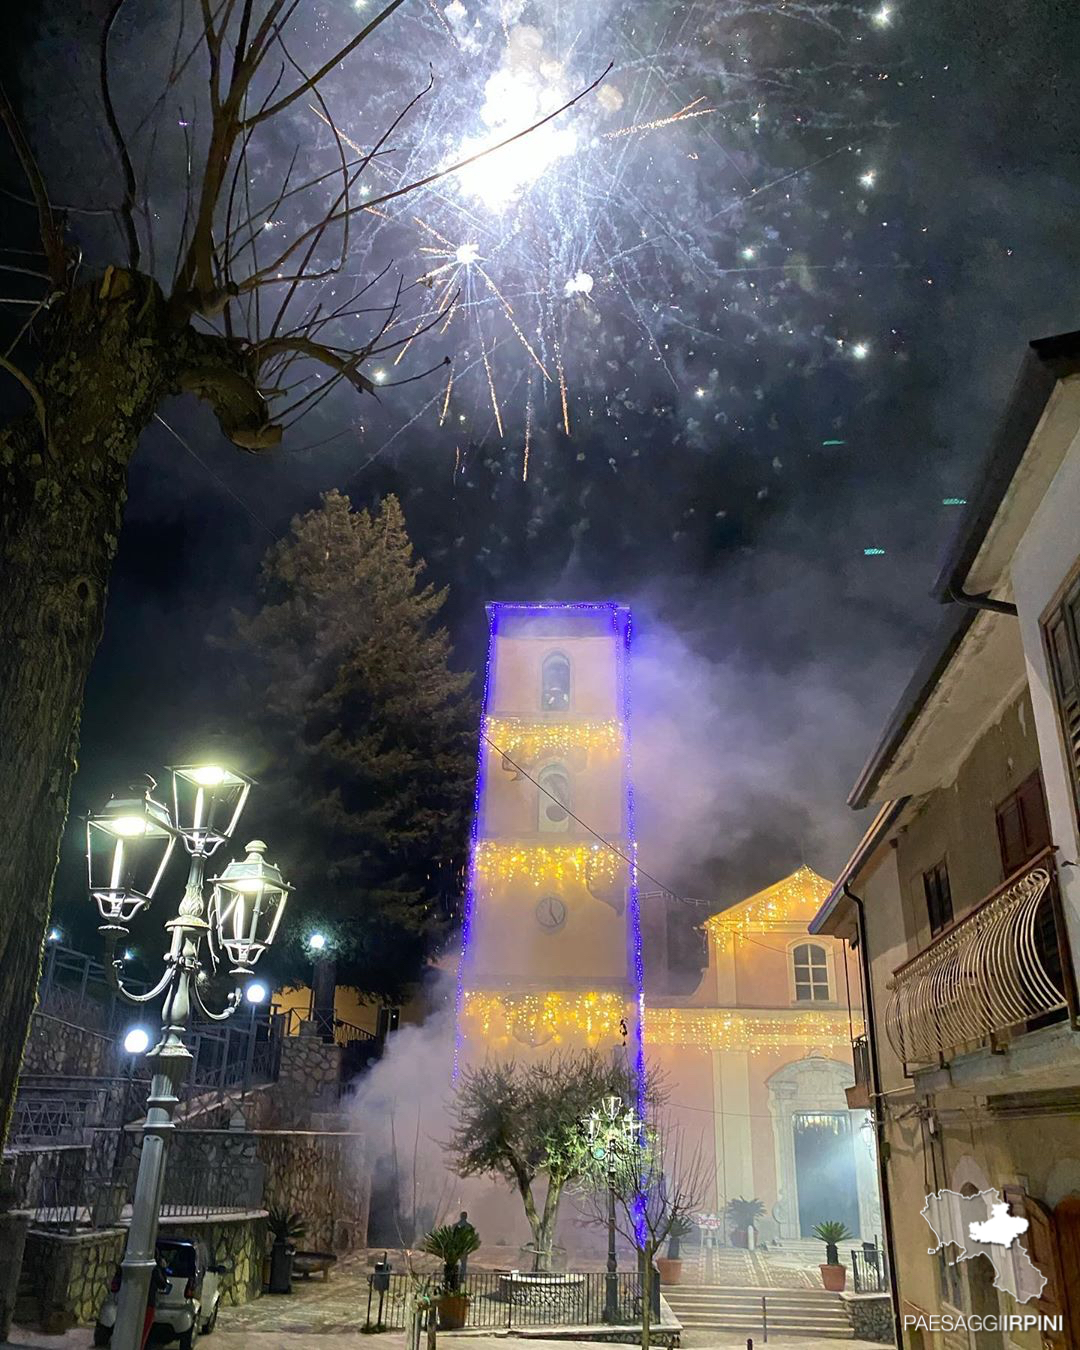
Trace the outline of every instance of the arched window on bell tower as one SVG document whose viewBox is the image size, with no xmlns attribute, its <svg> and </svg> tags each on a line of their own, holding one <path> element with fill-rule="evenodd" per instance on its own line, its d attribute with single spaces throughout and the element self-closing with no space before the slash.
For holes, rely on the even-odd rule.
<svg viewBox="0 0 1080 1350">
<path fill-rule="evenodd" d="M 538 775 L 538 831 L 542 833 L 566 833 L 570 828 L 571 786 L 569 773 L 563 764 L 548 764 Z"/>
<path fill-rule="evenodd" d="M 557 712 L 569 710 L 571 700 L 571 670 L 569 658 L 562 652 L 556 651 L 548 654 L 543 661 L 541 676 L 541 709 L 546 712 Z"/>
</svg>

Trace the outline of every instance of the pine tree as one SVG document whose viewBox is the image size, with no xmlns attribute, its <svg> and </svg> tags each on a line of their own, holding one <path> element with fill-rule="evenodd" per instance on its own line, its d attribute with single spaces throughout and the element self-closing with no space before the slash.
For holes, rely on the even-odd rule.
<svg viewBox="0 0 1080 1350">
<path fill-rule="evenodd" d="M 305 983 L 312 977 L 306 937 L 317 930 L 328 938 L 322 969 L 366 996 L 397 1001 L 449 927 L 460 892 L 475 764 L 475 705 L 468 692 L 472 676 L 450 669 L 452 651 L 445 628 L 434 626 L 447 592 L 420 583 L 425 563 L 415 558 L 397 498 L 385 496 L 377 511 L 353 510 L 347 497 L 335 491 L 324 495 L 321 507 L 293 520 L 290 535 L 272 546 L 264 558 L 259 583 L 261 606 L 253 616 L 234 615 L 236 645 L 248 670 L 253 721 L 265 754 L 259 779 L 275 844 L 298 892 L 272 956 L 275 975 Z"/>
</svg>

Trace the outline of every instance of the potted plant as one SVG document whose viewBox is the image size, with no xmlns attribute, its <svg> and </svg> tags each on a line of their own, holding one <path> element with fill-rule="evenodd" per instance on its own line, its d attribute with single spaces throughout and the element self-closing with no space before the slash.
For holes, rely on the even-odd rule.
<svg viewBox="0 0 1080 1350">
<path fill-rule="evenodd" d="M 765 1207 L 759 1199 L 735 1198 L 727 1204 L 726 1213 L 733 1226 L 732 1239 L 733 1245 L 750 1249 L 755 1245 L 754 1239 L 756 1235 L 755 1221 L 764 1215 Z"/>
<path fill-rule="evenodd" d="M 295 1242 L 306 1234 L 306 1226 L 301 1215 L 281 1207 L 273 1207 L 268 1212 L 268 1228 L 272 1238 L 268 1292 L 278 1294 L 291 1294 L 292 1263 L 295 1252 Z"/>
<path fill-rule="evenodd" d="M 659 1272 L 662 1285 L 675 1285 L 680 1283 L 682 1266 L 681 1251 L 681 1240 L 689 1235 L 694 1226 L 689 1219 L 680 1216 L 673 1219 L 669 1231 L 666 1257 L 656 1257 L 656 1265 Z"/>
<path fill-rule="evenodd" d="M 812 1234 L 826 1244 L 826 1262 L 819 1267 L 824 1288 L 832 1292 L 841 1292 L 846 1288 L 847 1268 L 840 1263 L 837 1248 L 839 1243 L 851 1239 L 853 1235 L 842 1221 L 825 1221 L 816 1225 Z"/>
<path fill-rule="evenodd" d="M 421 1250 L 438 1258 L 443 1262 L 443 1285 L 437 1301 L 440 1328 L 446 1330 L 455 1330 L 464 1327 L 469 1304 L 469 1296 L 460 1287 L 460 1263 L 480 1247 L 478 1232 L 470 1223 L 437 1226 L 425 1236 L 421 1244 Z"/>
</svg>

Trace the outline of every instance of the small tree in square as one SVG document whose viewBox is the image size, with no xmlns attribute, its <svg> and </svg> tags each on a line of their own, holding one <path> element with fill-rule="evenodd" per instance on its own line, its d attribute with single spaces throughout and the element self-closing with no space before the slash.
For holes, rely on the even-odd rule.
<svg viewBox="0 0 1080 1350">
<path fill-rule="evenodd" d="M 614 1189 L 616 1230 L 638 1252 L 641 1275 L 641 1348 L 648 1350 L 651 1344 L 654 1261 L 657 1253 L 672 1236 L 685 1234 L 690 1229 L 692 1217 L 698 1210 L 705 1191 L 706 1169 L 700 1148 L 688 1148 L 681 1130 L 667 1119 L 643 1124 L 636 1141 L 630 1142 L 618 1159 L 618 1166 L 609 1171 L 606 1159 L 594 1159 L 582 1168 L 583 1198 L 582 1208 L 588 1222 L 605 1227 L 609 1221 L 609 1190 Z"/>
</svg>

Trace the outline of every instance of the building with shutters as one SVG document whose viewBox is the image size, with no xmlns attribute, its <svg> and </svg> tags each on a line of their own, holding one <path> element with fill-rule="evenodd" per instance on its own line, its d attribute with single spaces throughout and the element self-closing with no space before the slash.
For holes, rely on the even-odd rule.
<svg viewBox="0 0 1080 1350">
<path fill-rule="evenodd" d="M 905 1331 L 910 1350 L 1006 1350 L 1014 1346 L 1080 1346 L 1080 1040 L 1076 953 L 1080 951 L 1080 394 L 1080 332 L 1032 344 L 934 592 L 945 607 L 940 629 L 900 700 L 849 799 L 853 808 L 877 807 L 878 815 L 810 926 L 812 934 L 844 939 L 854 947 L 867 974 L 869 1042 L 856 1048 L 857 1085 L 851 1096 L 870 1107 L 885 1163 L 884 1211 L 890 1225 L 901 1316 L 1047 1314 L 1064 1318 L 1061 1334 Z M 1026 1252 L 1047 1278 L 1041 1297 L 1020 1308 L 996 1284 L 988 1259 L 955 1261 L 956 1250 L 932 1252 L 935 1241 L 920 1213 L 926 1194 L 946 1188 L 967 1196 L 993 1188 L 1027 1221 Z"/>
</svg>

